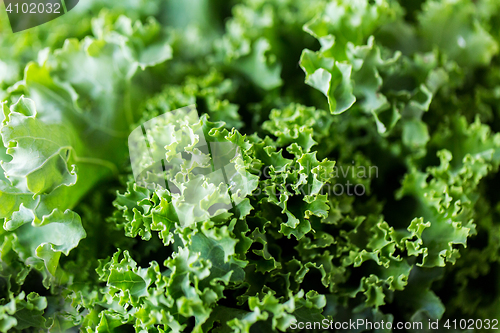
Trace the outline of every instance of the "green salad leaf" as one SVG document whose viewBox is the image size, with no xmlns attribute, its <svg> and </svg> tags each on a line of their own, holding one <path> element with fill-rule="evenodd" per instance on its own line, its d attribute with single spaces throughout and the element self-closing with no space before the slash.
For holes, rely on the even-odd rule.
<svg viewBox="0 0 500 333">
<path fill-rule="evenodd" d="M 426 0 L 420 1 L 368 0 L 256 0 L 124 1 L 115 3 L 88 0 L 52 22 L 18 33 L 11 33 L 5 13 L 0 13 L 0 332 L 143 332 L 319 332 L 339 330 L 338 323 L 386 323 L 379 329 L 358 324 L 348 332 L 393 332 L 398 323 L 422 323 L 422 330 L 413 325 L 409 332 L 428 332 L 430 322 L 439 322 L 438 331 L 454 320 L 473 317 L 476 323 L 499 318 L 499 238 L 500 94 L 500 5 L 494 0 Z"/>
</svg>

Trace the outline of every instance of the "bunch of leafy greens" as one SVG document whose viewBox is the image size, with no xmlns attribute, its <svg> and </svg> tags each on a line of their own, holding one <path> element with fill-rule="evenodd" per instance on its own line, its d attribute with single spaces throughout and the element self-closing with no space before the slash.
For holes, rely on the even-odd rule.
<svg viewBox="0 0 500 333">
<path fill-rule="evenodd" d="M 495 0 L 373 0 L 237 0 L 151 0 L 110 2 L 85 0 L 63 17 L 24 32 L 11 34 L 5 12 L 0 12 L 0 223 L 0 332 L 266 332 L 291 330 L 297 322 L 342 321 L 364 319 L 381 322 L 422 321 L 426 330 L 428 320 L 500 318 L 500 206 L 499 202 L 500 126 L 500 3 Z M 133 182 L 126 140 L 131 130 L 151 118 L 196 103 L 208 141 L 237 144 L 253 192 L 231 210 L 202 222 L 179 225 L 170 191 L 144 188 Z M 329 189 L 350 184 L 363 185 L 364 195 L 339 194 Z M 376 167 L 376 174 L 338 173 L 349 166 L 358 171 Z"/>
</svg>

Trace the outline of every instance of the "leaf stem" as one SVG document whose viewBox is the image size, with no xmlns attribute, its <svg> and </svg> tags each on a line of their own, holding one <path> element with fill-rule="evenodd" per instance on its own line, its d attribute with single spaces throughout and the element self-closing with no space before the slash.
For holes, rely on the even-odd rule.
<svg viewBox="0 0 500 333">
<path fill-rule="evenodd" d="M 114 175 L 118 175 L 119 171 L 118 167 L 113 163 L 99 158 L 87 157 L 79 157 L 75 151 L 73 147 L 66 147 L 69 148 L 73 153 L 73 157 L 76 162 L 80 163 L 84 163 L 98 165 L 105 167 L 111 170 L 113 174 Z"/>
<path fill-rule="evenodd" d="M 75 161 L 81 163 L 93 164 L 103 166 L 109 168 L 113 173 L 115 175 L 119 173 L 119 171 L 115 164 L 111 162 L 102 159 L 85 157 L 76 157 L 75 155 Z"/>
</svg>

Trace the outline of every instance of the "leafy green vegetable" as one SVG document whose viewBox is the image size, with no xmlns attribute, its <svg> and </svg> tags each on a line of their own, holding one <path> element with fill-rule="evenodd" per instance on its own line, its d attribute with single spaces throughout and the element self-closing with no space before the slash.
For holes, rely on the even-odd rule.
<svg viewBox="0 0 500 333">
<path fill-rule="evenodd" d="M 346 322 L 360 320 L 375 322 L 441 322 L 461 318 L 499 319 L 499 197 L 500 135 L 500 5 L 494 0 L 365 1 L 246 0 L 226 2 L 215 0 L 122 1 L 110 7 L 106 1 L 85 1 L 58 19 L 21 33 L 11 34 L 3 12 L 0 17 L 0 332 L 273 332 L 300 331 L 300 323 Z M 365 326 L 350 331 L 370 331 Z"/>
</svg>

